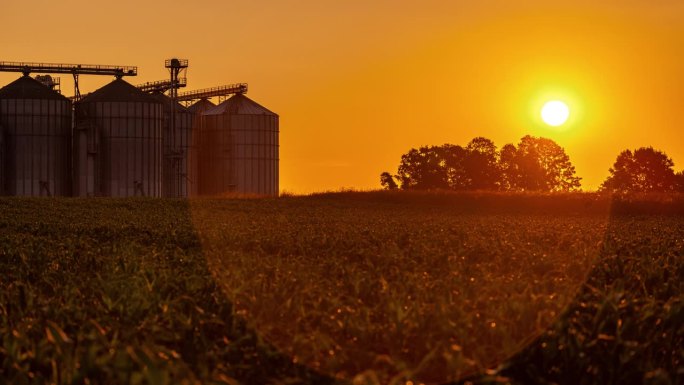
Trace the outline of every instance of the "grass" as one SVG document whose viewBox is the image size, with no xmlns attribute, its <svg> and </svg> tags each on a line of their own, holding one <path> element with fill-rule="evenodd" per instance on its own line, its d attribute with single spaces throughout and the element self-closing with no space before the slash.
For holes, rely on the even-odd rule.
<svg viewBox="0 0 684 385">
<path fill-rule="evenodd" d="M 591 194 L 550 195 L 339 193 L 300 197 L 185 201 L 142 199 L 0 199 L 0 383 L 109 383 L 156 384 L 179 383 L 253 384 L 272 383 L 386 383 L 462 381 L 476 383 L 681 383 L 684 379 L 684 312 L 683 299 L 684 205 L 681 197 L 633 197 L 616 200 Z"/>
<path fill-rule="evenodd" d="M 212 280 L 190 221 L 187 204 L 182 202 L 138 199 L 124 200 L 103 200 L 2 199 L 0 205 L 3 214 L 0 223 L 0 337 L 0 382 L 15 384 L 129 383 L 133 384 L 204 383 L 237 383 L 236 377 L 247 383 L 267 383 L 271 379 L 295 378 L 303 384 L 321 377 L 291 365 L 289 360 L 258 339 L 239 318 L 234 317 L 231 305 Z"/>
</svg>

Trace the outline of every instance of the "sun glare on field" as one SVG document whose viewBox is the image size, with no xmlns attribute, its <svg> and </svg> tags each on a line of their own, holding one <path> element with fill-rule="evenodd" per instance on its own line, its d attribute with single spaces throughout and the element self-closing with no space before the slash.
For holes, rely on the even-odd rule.
<svg viewBox="0 0 684 385">
<path fill-rule="evenodd" d="M 555 100 L 545 103 L 541 111 L 541 116 L 543 121 L 547 124 L 554 127 L 561 126 L 568 120 L 570 113 L 568 106 L 564 102 Z"/>
</svg>

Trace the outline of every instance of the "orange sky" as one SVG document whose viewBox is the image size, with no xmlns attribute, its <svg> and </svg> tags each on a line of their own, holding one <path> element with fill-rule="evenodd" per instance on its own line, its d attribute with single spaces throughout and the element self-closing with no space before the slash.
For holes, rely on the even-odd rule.
<svg viewBox="0 0 684 385">
<path fill-rule="evenodd" d="M 395 172 L 401 155 L 412 147 L 429 144 L 466 144 L 473 136 L 487 136 L 501 146 L 528 134 L 552 138 L 568 151 L 586 190 L 598 187 L 621 149 L 651 145 L 671 155 L 678 170 L 684 169 L 681 115 L 684 108 L 684 2 L 678 0 L 569 1 L 565 2 L 526 1 L 524 5 L 508 0 L 452 1 L 364 0 L 159 1 L 34 0 L 30 7 L 19 1 L 2 0 L 0 7 L 0 60 L 138 65 L 140 76 L 129 81 L 136 83 L 165 78 L 164 59 L 176 56 L 189 59 L 188 90 L 238 82 L 250 83 L 248 96 L 281 115 L 281 190 L 300 193 L 349 187 L 363 189 L 379 187 L 379 174 L 386 170 Z M 536 116 L 545 99 L 566 99 L 573 115 L 563 130 L 547 128 Z M 81 92 L 91 91 L 111 80 L 106 78 L 82 77 Z M 62 93 L 72 95 L 72 83 L 62 74 Z M 10 82 L 19 75 L 0 72 L 0 86 Z"/>
</svg>

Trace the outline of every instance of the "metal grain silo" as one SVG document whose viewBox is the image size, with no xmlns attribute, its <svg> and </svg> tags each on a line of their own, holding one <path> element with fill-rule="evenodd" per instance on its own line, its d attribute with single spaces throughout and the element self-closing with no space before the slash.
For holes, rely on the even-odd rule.
<svg viewBox="0 0 684 385">
<path fill-rule="evenodd" d="M 213 195 L 229 192 L 277 196 L 279 189 L 279 116 L 241 94 L 237 94 L 217 106 L 207 110 L 202 114 L 199 150 L 200 194 Z"/>
<path fill-rule="evenodd" d="M 188 192 L 189 196 L 199 196 L 199 150 L 201 119 L 202 114 L 207 110 L 216 106 L 214 103 L 206 99 L 200 99 L 200 100 L 188 107 L 187 110 L 191 115 L 192 119 L 191 124 L 191 130 L 192 132 L 190 148 L 188 154 L 188 181 L 189 179 Z"/>
<path fill-rule="evenodd" d="M 71 196 L 71 119 L 72 105 L 68 99 L 36 80 L 28 76 L 24 76 L 0 89 L 0 169 L 0 193 L 7 195 L 32 196 Z"/>
<path fill-rule="evenodd" d="M 188 197 L 193 190 L 195 181 L 192 177 L 193 172 L 190 168 L 190 154 L 193 150 L 192 130 L 193 114 L 180 104 L 174 103 L 170 97 L 162 94 L 152 94 L 151 96 L 160 102 L 164 107 L 163 130 L 163 151 L 164 155 L 163 166 L 163 185 L 162 196 L 167 197 Z"/>
<path fill-rule="evenodd" d="M 212 108 L 216 106 L 215 104 L 210 101 L 206 99 L 200 99 L 200 100 L 196 102 L 188 107 L 187 106 L 187 110 L 194 114 L 195 114 L 199 115 L 207 110 Z"/>
<path fill-rule="evenodd" d="M 76 152 L 74 164 L 76 172 L 76 187 L 78 196 L 109 196 L 114 197 L 149 196 L 162 197 L 163 144 L 162 140 L 163 106 L 159 101 L 121 79 L 117 79 L 87 96 L 76 104 L 76 125 L 75 140 Z"/>
</svg>

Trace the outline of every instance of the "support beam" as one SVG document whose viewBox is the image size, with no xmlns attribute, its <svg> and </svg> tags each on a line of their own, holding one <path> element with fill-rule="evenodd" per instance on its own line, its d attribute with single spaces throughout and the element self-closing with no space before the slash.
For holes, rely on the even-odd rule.
<svg viewBox="0 0 684 385">
<path fill-rule="evenodd" d="M 80 75 L 104 75 L 115 76 L 118 80 L 124 76 L 137 76 L 137 67 L 133 66 L 92 65 L 75 64 L 42 63 L 20 62 L 8 62 L 0 61 L 0 72 L 20 72 L 27 76 L 32 73 L 46 73 L 53 74 L 57 73 L 72 74 L 74 78 L 74 95 L 73 100 L 79 101 L 81 97 L 78 81 Z"/>
<path fill-rule="evenodd" d="M 76 64 L 37 63 L 23 62 L 6 62 L 0 61 L 0 72 L 20 72 L 26 75 L 33 73 L 58 73 L 73 74 L 96 75 L 108 75 L 120 78 L 124 76 L 137 76 L 137 67 L 133 66 L 92 65 Z"/>
<path fill-rule="evenodd" d="M 136 85 L 136 87 L 142 91 L 151 93 L 158 92 L 163 93 L 171 89 L 176 88 L 181 88 L 187 86 L 187 77 L 179 77 L 177 83 L 175 83 L 169 80 L 164 80 L 154 81 Z"/>
<path fill-rule="evenodd" d="M 194 100 L 205 99 L 213 97 L 229 96 L 235 94 L 243 94 L 247 92 L 249 86 L 245 83 L 240 83 L 236 84 L 233 84 L 198 90 L 180 93 L 177 99 L 178 101 L 189 102 Z"/>
</svg>

